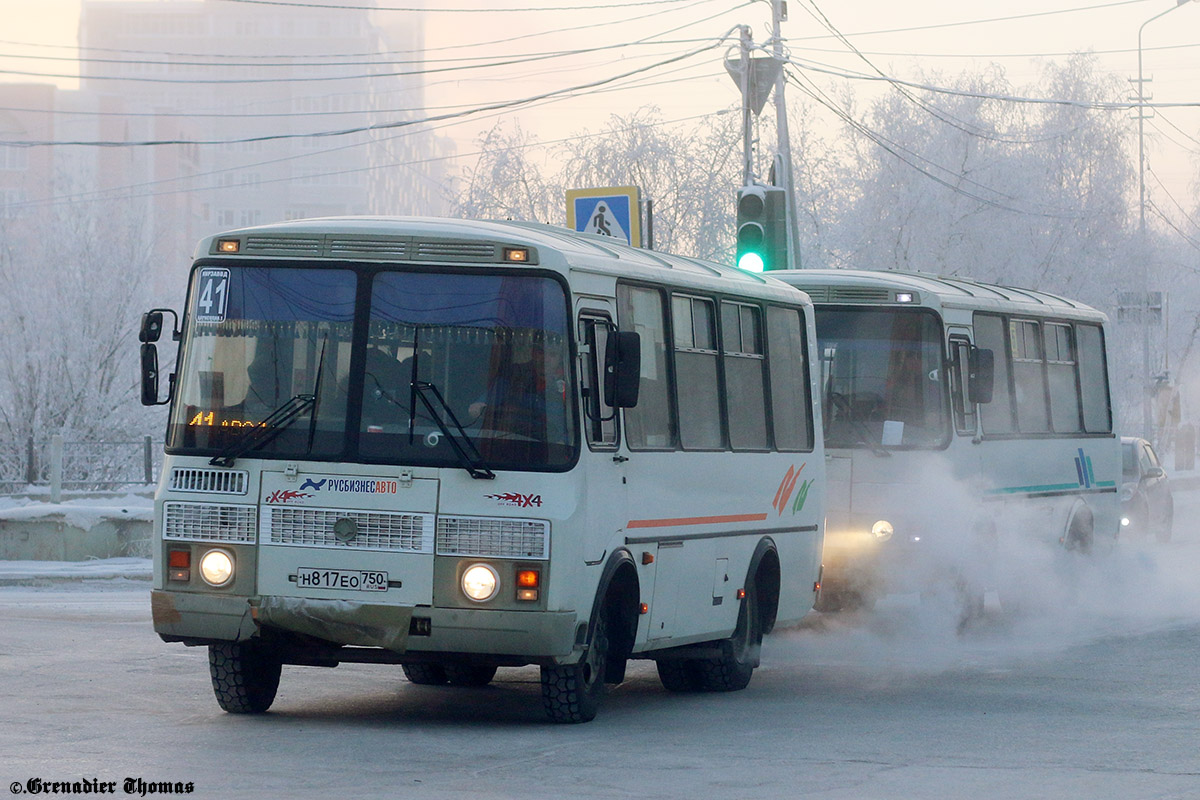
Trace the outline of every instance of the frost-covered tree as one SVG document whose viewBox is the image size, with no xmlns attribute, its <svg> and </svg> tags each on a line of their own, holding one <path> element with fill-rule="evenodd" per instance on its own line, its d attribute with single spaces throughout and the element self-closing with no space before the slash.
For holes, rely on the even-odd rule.
<svg viewBox="0 0 1200 800">
<path fill-rule="evenodd" d="M 107 207 L 102 215 L 86 207 L 63 206 L 39 216 L 4 220 L 0 233 L 0 460 L 0 469 L 6 476 L 21 476 L 28 437 L 40 443 L 61 432 L 68 441 L 114 442 L 158 432 L 162 417 L 139 405 L 137 331 L 141 312 L 149 306 L 151 239 L 131 217 L 123 217 L 119 207 Z"/>
<path fill-rule="evenodd" d="M 477 219 L 508 219 L 549 222 L 556 221 L 561 217 L 561 204 L 555 205 L 555 198 L 562 190 L 550 183 L 542 168 L 531 156 L 540 146 L 536 137 L 523 131 L 517 123 L 510 132 L 502 123 L 498 123 L 480 137 L 478 155 L 474 165 L 465 169 L 462 179 L 463 187 L 453 206 L 453 214 L 459 217 Z"/>
<path fill-rule="evenodd" d="M 1080 55 L 1063 64 L 1048 64 L 1037 91 L 1043 97 L 1070 98 L 1071 104 L 1020 103 L 1006 98 L 1035 91 L 1012 87 L 998 67 L 950 80 L 936 75 L 928 82 L 953 86 L 958 95 L 897 89 L 871 106 L 855 135 L 866 140 L 856 149 L 861 157 L 847 166 L 846 182 L 854 199 L 834 234 L 847 266 L 909 269 L 1024 285 L 1098 301 L 1108 300 L 1120 263 L 1116 256 L 1129 245 L 1128 201 L 1133 173 L 1128 154 L 1129 125 L 1119 114 L 1085 107 L 1092 100 L 1114 100 L 1119 89 L 1114 78 L 1096 73 L 1093 59 Z"/>
</svg>

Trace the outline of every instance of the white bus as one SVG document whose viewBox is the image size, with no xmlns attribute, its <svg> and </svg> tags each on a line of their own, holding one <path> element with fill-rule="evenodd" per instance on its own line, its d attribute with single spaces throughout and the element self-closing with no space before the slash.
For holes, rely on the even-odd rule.
<svg viewBox="0 0 1200 800">
<path fill-rule="evenodd" d="M 815 394 L 813 311 L 806 296 L 783 283 L 705 262 L 642 250 L 544 225 L 428 219 L 347 218 L 300 221 L 233 231 L 200 242 L 182 317 L 171 329 L 180 342 L 176 370 L 160 400 L 157 346 L 167 309 L 148 311 L 142 328 L 143 403 L 170 403 L 165 462 L 157 496 L 152 621 L 163 640 L 208 647 L 214 692 L 226 712 L 261 713 L 273 703 L 282 664 L 332 666 L 344 661 L 398 664 L 416 684 L 485 685 L 501 666 L 539 665 L 545 711 L 556 721 L 588 721 L 606 685 L 621 682 L 629 658 L 654 659 L 663 684 L 672 691 L 738 690 L 749 682 L 764 634 L 811 611 L 818 588 L 823 529 L 824 459 Z"/>
<path fill-rule="evenodd" d="M 1086 305 L 1042 292 L 983 284 L 963 279 L 889 271 L 793 270 L 769 273 L 807 292 L 815 304 L 829 491 L 821 611 L 868 605 L 880 594 L 926 588 L 939 561 L 951 554 L 989 554 L 999 546 L 1025 547 L 1014 539 L 1032 534 L 1082 552 L 1114 541 L 1118 533 L 1121 465 L 1106 352 L 1106 316 Z M 979 611 L 990 575 L 955 576 L 967 614 Z M 1004 600 L 1020 600 L 1018 580 L 994 587 Z"/>
</svg>

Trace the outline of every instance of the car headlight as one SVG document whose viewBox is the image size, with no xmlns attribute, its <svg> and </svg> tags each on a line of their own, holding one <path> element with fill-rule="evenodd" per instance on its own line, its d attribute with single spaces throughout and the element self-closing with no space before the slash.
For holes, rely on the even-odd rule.
<svg viewBox="0 0 1200 800">
<path fill-rule="evenodd" d="M 495 597 L 499 590 L 500 584 L 499 576 L 496 570 L 488 564 L 478 563 L 470 566 L 463 572 L 461 580 L 461 587 L 464 594 L 470 599 L 477 602 L 485 602 Z"/>
<path fill-rule="evenodd" d="M 886 520 L 877 520 L 872 527 L 872 534 L 880 541 L 886 541 L 890 539 L 894 532 L 893 524 Z"/>
<path fill-rule="evenodd" d="M 227 585 L 232 581 L 235 569 L 233 557 L 228 551 L 217 549 L 207 551 L 201 558 L 199 564 L 199 572 L 205 582 L 215 587 L 221 587 Z"/>
</svg>

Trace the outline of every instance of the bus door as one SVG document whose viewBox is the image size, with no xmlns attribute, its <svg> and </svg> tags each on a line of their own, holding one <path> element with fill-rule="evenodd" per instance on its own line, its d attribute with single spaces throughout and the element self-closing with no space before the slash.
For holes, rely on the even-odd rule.
<svg viewBox="0 0 1200 800">
<path fill-rule="evenodd" d="M 980 448 L 974 445 L 979 428 L 979 407 L 970 401 L 968 390 L 968 379 L 970 372 L 971 332 L 969 328 L 961 326 L 947 326 L 948 346 L 947 370 L 949 381 L 950 404 L 954 433 L 950 448 L 953 470 L 958 475 L 977 475 L 981 466 Z"/>
<path fill-rule="evenodd" d="M 584 514 L 583 555 L 585 562 L 598 562 L 608 554 L 628 519 L 627 510 L 625 457 L 619 453 L 620 433 L 617 410 L 609 404 L 604 392 L 604 377 L 609 333 L 616 330 L 613 311 L 610 302 L 589 298 L 579 302 L 577 314 L 581 423 L 586 449 L 581 460 Z"/>
</svg>

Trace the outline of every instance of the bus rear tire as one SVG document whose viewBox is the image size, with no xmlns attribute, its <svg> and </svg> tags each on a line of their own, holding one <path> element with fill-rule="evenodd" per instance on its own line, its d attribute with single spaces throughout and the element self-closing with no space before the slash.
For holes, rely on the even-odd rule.
<svg viewBox="0 0 1200 800">
<path fill-rule="evenodd" d="M 420 685 L 443 685 L 447 683 L 448 677 L 446 668 L 443 664 L 429 663 L 402 663 L 401 667 L 405 676 L 410 682 Z"/>
<path fill-rule="evenodd" d="M 261 713 L 266 711 L 274 701 L 280 680 L 282 663 L 270 649 L 259 642 L 225 642 L 209 646 L 209 658 L 210 672 L 214 693 L 221 708 L 230 713 Z"/>
<path fill-rule="evenodd" d="M 609 642 L 608 619 L 609 613 L 606 605 L 601 605 L 594 624 L 588 647 L 582 659 L 575 664 L 545 666 L 541 667 L 541 685 L 544 711 L 552 721 L 560 723 L 579 723 L 591 721 L 596 715 L 601 700 L 606 692 L 605 679 Z"/>
<path fill-rule="evenodd" d="M 693 661 L 698 687 L 704 691 L 736 691 L 744 689 L 750 682 L 754 669 L 758 666 L 763 634 L 757 593 L 752 585 L 747 590 L 739 611 L 737 626 L 733 636 L 720 642 L 721 655 L 714 658 L 697 659 Z"/>
</svg>

